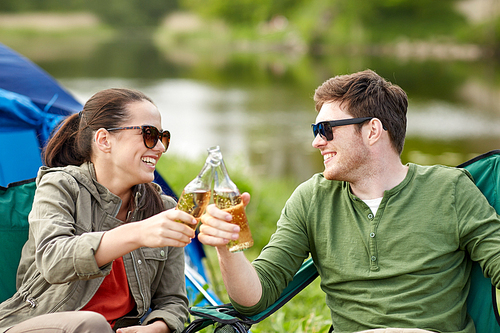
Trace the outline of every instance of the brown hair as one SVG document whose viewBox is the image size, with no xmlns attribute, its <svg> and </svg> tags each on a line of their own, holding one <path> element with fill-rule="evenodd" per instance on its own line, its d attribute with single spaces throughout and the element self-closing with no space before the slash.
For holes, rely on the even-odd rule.
<svg viewBox="0 0 500 333">
<path fill-rule="evenodd" d="M 78 114 L 74 114 L 65 119 L 50 139 L 42 154 L 43 158 L 44 164 L 50 167 L 60 167 L 70 165 L 81 165 L 82 163 L 91 161 L 93 133 L 100 128 L 109 128 L 120 127 L 129 116 L 128 112 L 126 108 L 128 104 L 135 102 L 146 100 L 154 104 L 151 99 L 141 92 L 135 90 L 114 88 L 100 91 L 93 95 L 85 104 L 82 111 Z M 145 204 L 144 208 L 149 214 L 153 215 L 163 210 L 163 203 L 160 196 L 152 184 L 146 184 L 146 195 L 154 200 L 144 200 Z"/>
<path fill-rule="evenodd" d="M 387 81 L 371 70 L 367 70 L 353 74 L 336 76 L 326 81 L 316 89 L 314 97 L 315 105 L 316 110 L 319 112 L 323 104 L 331 102 L 338 102 L 345 107 L 345 111 L 356 118 L 361 117 L 376 117 L 381 121 L 384 127 L 388 132 L 392 145 L 397 152 L 401 155 L 403 149 L 406 132 L 407 121 L 406 116 L 408 104 L 408 99 L 406 93 L 398 86 Z"/>
</svg>

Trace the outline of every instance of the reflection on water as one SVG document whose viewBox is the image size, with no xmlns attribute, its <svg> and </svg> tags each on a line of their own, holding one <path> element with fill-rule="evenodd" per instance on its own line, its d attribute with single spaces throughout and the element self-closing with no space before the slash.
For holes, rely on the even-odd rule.
<svg viewBox="0 0 500 333">
<path fill-rule="evenodd" d="M 163 115 L 163 126 L 172 132 L 171 151 L 189 158 L 197 158 L 205 153 L 208 146 L 219 145 L 230 164 L 238 163 L 250 172 L 272 176 L 290 175 L 300 182 L 323 169 L 321 155 L 310 146 L 313 138 L 310 127 L 316 116 L 312 96 L 316 87 L 329 77 L 371 68 L 407 91 L 410 101 L 408 116 L 408 135 L 402 158 L 404 162 L 456 165 L 477 154 L 500 147 L 500 88 L 498 84 L 500 76 L 495 70 L 498 64 L 486 62 L 414 61 L 371 57 L 337 55 L 321 58 L 282 59 L 274 55 L 244 54 L 229 55 L 223 58 L 199 57 L 187 64 L 181 61 L 176 62 L 176 50 L 159 50 L 150 39 L 138 38 L 124 41 L 120 39 L 100 44 L 90 56 L 70 58 L 66 56 L 48 61 L 33 59 L 56 78 L 83 102 L 98 90 L 111 87 L 129 87 L 142 90 L 155 101 Z"/>
</svg>

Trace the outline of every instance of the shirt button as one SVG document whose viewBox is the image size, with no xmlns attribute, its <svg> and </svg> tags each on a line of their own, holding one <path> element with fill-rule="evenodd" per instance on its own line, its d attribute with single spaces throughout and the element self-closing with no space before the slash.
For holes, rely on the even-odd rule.
<svg viewBox="0 0 500 333">
<path fill-rule="evenodd" d="M 377 260 L 376 256 L 372 256 L 371 259 L 371 261 L 376 261 Z"/>
<path fill-rule="evenodd" d="M 375 237 L 375 233 L 373 231 L 371 234 L 370 232 L 370 237 L 373 238 Z"/>
<path fill-rule="evenodd" d="M 142 260 L 138 260 L 138 264 L 142 264 Z"/>
<path fill-rule="evenodd" d="M 368 214 L 367 218 L 368 216 L 368 220 L 369 218 L 370 220 L 374 218 L 373 214 L 369 213 L 371 214 Z"/>
<path fill-rule="evenodd" d="M 160 254 L 162 257 L 166 255 L 165 254 L 164 250 L 162 250 L 161 249 Z"/>
</svg>

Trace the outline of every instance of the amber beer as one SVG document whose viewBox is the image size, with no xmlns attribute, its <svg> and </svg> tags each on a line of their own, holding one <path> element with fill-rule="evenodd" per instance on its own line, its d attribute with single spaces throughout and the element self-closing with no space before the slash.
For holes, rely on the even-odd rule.
<svg viewBox="0 0 500 333">
<path fill-rule="evenodd" d="M 240 191 L 230 178 L 218 146 L 211 151 L 218 152 L 220 163 L 215 167 L 214 174 L 214 204 L 220 209 L 228 212 L 233 216 L 232 223 L 240 226 L 239 238 L 236 240 L 231 240 L 227 245 L 228 250 L 231 252 L 238 252 L 243 251 L 253 246 L 253 241 L 246 215 L 245 208 L 241 199 Z"/>
<path fill-rule="evenodd" d="M 196 191 L 189 193 L 183 192 L 176 208 L 185 212 L 191 215 L 199 222 L 202 214 L 209 203 L 211 194 L 210 191 Z M 195 230 L 198 224 L 195 225 L 182 222 L 194 230 Z"/>
<path fill-rule="evenodd" d="M 198 175 L 190 182 L 185 186 L 181 196 L 176 207 L 176 209 L 186 212 L 194 217 L 199 222 L 195 225 L 186 223 L 183 223 L 195 230 L 199 224 L 200 218 L 209 202 L 211 194 L 213 177 L 213 167 L 219 165 L 221 156 L 219 151 L 215 149 L 209 149 L 205 163 Z M 179 220 L 178 222 L 183 222 Z"/>
<path fill-rule="evenodd" d="M 236 240 L 232 240 L 226 245 L 230 252 L 238 252 L 243 251 L 253 246 L 253 240 L 251 232 L 249 227 L 245 210 L 243 203 L 237 205 L 223 210 L 230 213 L 233 217 L 231 223 L 236 224 L 240 226 L 239 238 Z"/>
</svg>

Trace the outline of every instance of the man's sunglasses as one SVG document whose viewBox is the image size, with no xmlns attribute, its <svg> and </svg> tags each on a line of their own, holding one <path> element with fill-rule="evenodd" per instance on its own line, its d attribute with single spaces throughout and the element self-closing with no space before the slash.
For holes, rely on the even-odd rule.
<svg viewBox="0 0 500 333">
<path fill-rule="evenodd" d="M 316 124 L 312 124 L 313 133 L 315 138 L 319 134 L 322 138 L 328 141 L 333 140 L 333 135 L 332 128 L 335 127 L 348 125 L 355 124 L 359 124 L 372 119 L 375 117 L 364 117 L 362 118 L 352 118 L 333 121 L 323 121 Z"/>
<path fill-rule="evenodd" d="M 112 131 L 134 129 L 141 129 L 142 133 L 144 145 L 148 148 L 153 149 L 156 145 L 159 139 L 165 148 L 164 152 L 166 152 L 168 148 L 170 141 L 170 133 L 168 130 L 160 131 L 155 127 L 150 125 L 145 125 L 143 126 L 134 126 L 124 127 L 110 128 L 106 131 Z"/>
</svg>

